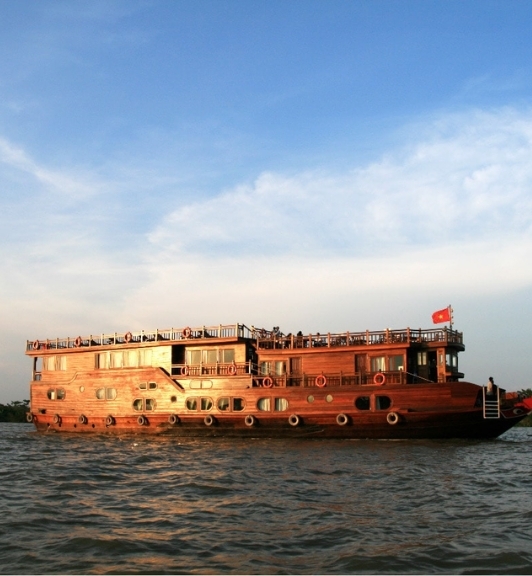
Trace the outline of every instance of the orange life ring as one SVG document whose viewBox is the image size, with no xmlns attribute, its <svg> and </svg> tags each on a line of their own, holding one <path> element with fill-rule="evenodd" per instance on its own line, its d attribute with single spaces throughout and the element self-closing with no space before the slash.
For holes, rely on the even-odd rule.
<svg viewBox="0 0 532 576">
<path fill-rule="evenodd" d="M 315 382 L 316 386 L 321 388 L 326 386 L 327 381 L 326 377 L 322 374 L 316 377 Z"/>
<path fill-rule="evenodd" d="M 189 370 L 188 366 L 182 366 L 181 369 L 181 374 L 184 376 L 188 376 L 189 372 Z"/>
<path fill-rule="evenodd" d="M 271 377 L 268 376 L 264 378 L 262 383 L 263 387 L 267 388 L 271 388 L 273 385 L 273 381 Z"/>
<path fill-rule="evenodd" d="M 188 339 L 189 338 L 191 337 L 192 332 L 190 328 L 191 327 L 188 327 L 184 328 L 182 333 L 184 338 Z"/>
<path fill-rule="evenodd" d="M 35 340 L 32 345 L 33 350 L 38 350 L 40 348 L 40 344 L 39 340 Z"/>
<path fill-rule="evenodd" d="M 237 368 L 235 364 L 231 364 L 228 368 L 228 373 L 233 376 L 236 375 L 237 371 Z"/>
<path fill-rule="evenodd" d="M 124 339 L 126 343 L 130 343 L 132 339 L 132 334 L 131 332 L 127 332 L 124 337 Z"/>
<path fill-rule="evenodd" d="M 107 428 L 108 427 L 114 425 L 115 425 L 115 419 L 112 415 L 108 415 L 105 420 L 105 424 Z"/>
<path fill-rule="evenodd" d="M 75 346 L 76 347 L 80 347 L 82 344 L 82 339 L 79 335 L 74 342 Z"/>
<path fill-rule="evenodd" d="M 382 385 L 386 382 L 386 378 L 384 374 L 382 372 L 378 372 L 380 373 L 375 374 L 373 380 L 374 384 L 377 385 Z"/>
</svg>

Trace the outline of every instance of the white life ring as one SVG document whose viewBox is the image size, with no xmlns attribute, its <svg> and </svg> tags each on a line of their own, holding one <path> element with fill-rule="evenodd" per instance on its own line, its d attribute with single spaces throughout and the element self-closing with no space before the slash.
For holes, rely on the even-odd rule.
<svg viewBox="0 0 532 576">
<path fill-rule="evenodd" d="M 395 425 L 399 422 L 400 418 L 398 413 L 394 412 L 389 412 L 387 415 L 387 422 L 391 425 Z"/>
<path fill-rule="evenodd" d="M 254 415 L 248 414 L 245 418 L 245 424 L 247 427 L 251 427 L 255 425 L 257 420 L 256 419 Z"/>
<path fill-rule="evenodd" d="M 293 414 L 289 416 L 288 421 L 291 426 L 295 427 L 299 425 L 300 423 L 300 418 L 298 415 L 294 414 Z"/>
<path fill-rule="evenodd" d="M 336 421 L 339 426 L 344 426 L 349 423 L 349 418 L 346 414 L 342 413 L 341 413 L 337 415 L 336 420 Z"/>
</svg>

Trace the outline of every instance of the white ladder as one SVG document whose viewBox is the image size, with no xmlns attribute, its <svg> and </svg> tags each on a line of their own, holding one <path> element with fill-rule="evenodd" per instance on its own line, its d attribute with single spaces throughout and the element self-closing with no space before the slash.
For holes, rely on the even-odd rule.
<svg viewBox="0 0 532 576">
<path fill-rule="evenodd" d="M 500 400 L 499 389 L 497 386 L 496 396 L 488 399 L 486 393 L 486 389 L 484 386 L 483 391 L 483 415 L 484 419 L 500 419 Z"/>
</svg>

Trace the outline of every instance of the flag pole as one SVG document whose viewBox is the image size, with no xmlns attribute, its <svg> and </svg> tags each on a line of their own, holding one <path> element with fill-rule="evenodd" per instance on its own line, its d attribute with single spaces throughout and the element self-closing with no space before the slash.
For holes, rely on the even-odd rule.
<svg viewBox="0 0 532 576">
<path fill-rule="evenodd" d="M 448 307 L 449 313 L 450 329 L 452 332 L 453 320 L 453 310 L 450 304 Z"/>
</svg>

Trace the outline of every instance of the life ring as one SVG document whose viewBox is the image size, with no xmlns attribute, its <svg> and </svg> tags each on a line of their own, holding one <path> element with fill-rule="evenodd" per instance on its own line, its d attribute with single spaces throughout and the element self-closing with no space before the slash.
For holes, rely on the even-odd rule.
<svg viewBox="0 0 532 576">
<path fill-rule="evenodd" d="M 184 328 L 182 333 L 184 338 L 187 339 L 191 337 L 192 332 L 190 328 L 191 327 L 187 327 L 185 328 Z"/>
<path fill-rule="evenodd" d="M 228 374 L 233 376 L 236 375 L 237 371 L 237 368 L 235 364 L 233 362 L 228 368 Z"/>
<path fill-rule="evenodd" d="M 386 382 L 386 378 L 384 374 L 382 372 L 376 373 L 373 378 L 373 381 L 375 385 L 382 385 Z"/>
<path fill-rule="evenodd" d="M 289 416 L 288 421 L 291 426 L 295 427 L 299 425 L 300 423 L 300 418 L 298 415 L 294 414 L 293 414 Z"/>
<path fill-rule="evenodd" d="M 130 343 L 132 339 L 132 333 L 128 331 L 125 335 L 124 338 L 124 339 L 126 343 Z"/>
<path fill-rule="evenodd" d="M 78 422 L 81 424 L 86 424 L 87 422 L 88 421 L 86 416 L 82 414 L 78 418 Z"/>
<path fill-rule="evenodd" d="M 75 347 L 81 347 L 82 343 L 82 339 L 79 335 L 75 340 L 74 345 L 75 343 Z"/>
<path fill-rule="evenodd" d="M 389 412 L 387 415 L 387 422 L 391 425 L 395 425 L 399 422 L 400 418 L 398 414 L 395 412 Z"/>
<path fill-rule="evenodd" d="M 245 424 L 247 427 L 251 427 L 255 425 L 256 421 L 256 419 L 254 415 L 248 414 L 245 418 Z"/>
<path fill-rule="evenodd" d="M 326 386 L 327 381 L 326 377 L 322 374 L 316 377 L 315 382 L 316 386 L 321 388 Z"/>
<path fill-rule="evenodd" d="M 263 378 L 262 385 L 266 388 L 271 388 L 273 385 L 273 381 L 271 377 L 267 376 L 268 377 Z"/>
<path fill-rule="evenodd" d="M 211 415 L 207 415 L 204 419 L 204 424 L 209 427 L 214 425 L 215 424 L 215 420 L 213 416 Z"/>
<path fill-rule="evenodd" d="M 145 416 L 141 415 L 139 415 L 137 419 L 137 422 L 139 426 L 143 426 L 147 424 L 147 420 Z"/>
<path fill-rule="evenodd" d="M 105 424 L 107 427 L 112 426 L 115 424 L 115 419 L 112 415 L 108 415 L 105 420 Z"/>
<path fill-rule="evenodd" d="M 173 414 L 168 417 L 168 421 L 171 425 L 175 425 L 179 423 L 180 420 L 178 415 Z"/>
<path fill-rule="evenodd" d="M 58 424 L 58 426 L 61 422 L 61 416 L 59 414 L 55 414 L 53 418 L 53 420 L 54 424 Z"/>
<path fill-rule="evenodd" d="M 181 375 L 186 376 L 188 376 L 189 372 L 189 370 L 188 366 L 182 366 L 181 369 Z"/>
<path fill-rule="evenodd" d="M 337 415 L 336 420 L 336 421 L 339 426 L 344 426 L 349 423 L 349 418 L 346 414 L 342 413 L 341 413 Z"/>
<path fill-rule="evenodd" d="M 38 350 L 40 348 L 40 344 L 39 340 L 35 340 L 32 345 L 33 350 Z"/>
<path fill-rule="evenodd" d="M 28 423 L 32 423 L 34 420 L 34 418 L 31 412 L 28 412 L 26 415 L 26 420 Z"/>
</svg>

